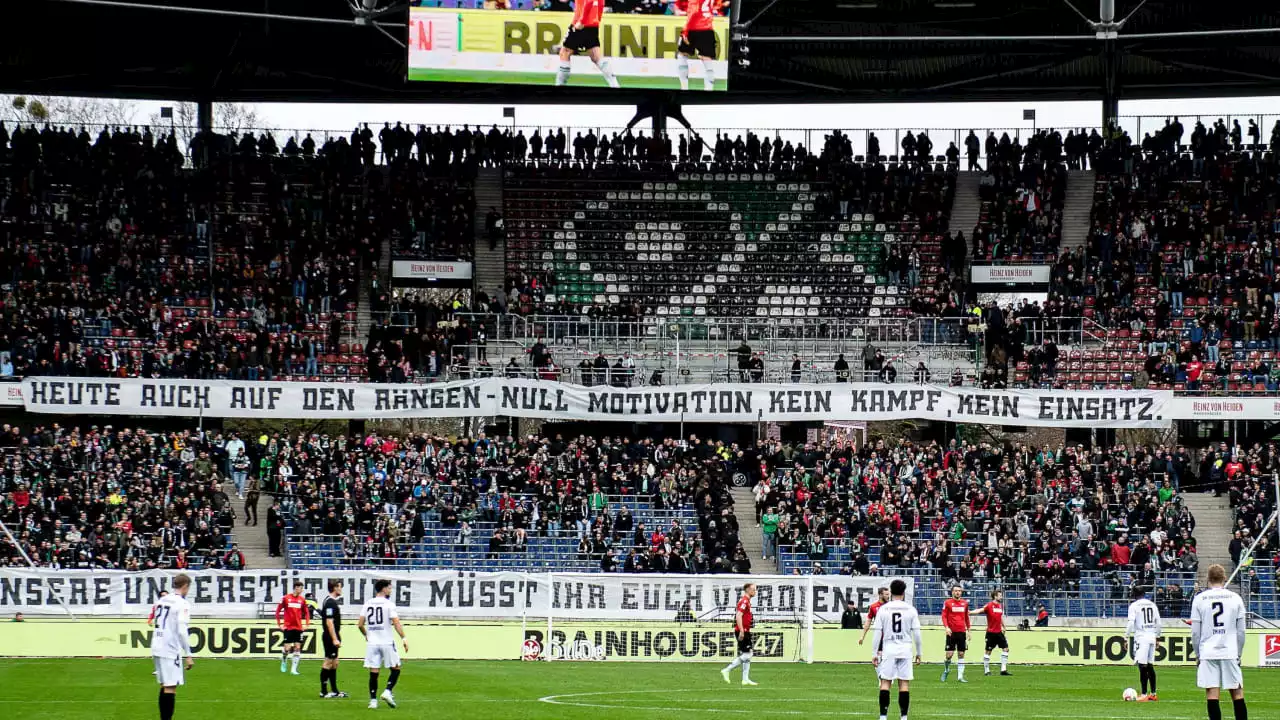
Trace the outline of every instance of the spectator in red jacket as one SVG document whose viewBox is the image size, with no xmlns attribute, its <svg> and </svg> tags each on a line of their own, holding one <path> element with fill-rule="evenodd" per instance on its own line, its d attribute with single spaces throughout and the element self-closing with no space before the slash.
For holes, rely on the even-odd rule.
<svg viewBox="0 0 1280 720">
<path fill-rule="evenodd" d="M 1118 567 L 1124 567 L 1130 564 L 1131 551 L 1127 544 L 1127 540 L 1123 536 L 1111 547 L 1111 559 Z"/>
</svg>

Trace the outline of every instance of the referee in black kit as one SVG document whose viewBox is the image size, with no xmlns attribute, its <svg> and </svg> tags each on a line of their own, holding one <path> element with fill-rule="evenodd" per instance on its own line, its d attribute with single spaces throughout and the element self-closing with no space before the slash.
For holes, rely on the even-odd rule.
<svg viewBox="0 0 1280 720">
<path fill-rule="evenodd" d="M 323 623 L 322 632 L 324 657 L 320 677 L 322 698 L 345 698 L 349 695 L 338 690 L 337 673 L 339 661 L 339 649 L 341 645 L 341 599 L 343 591 L 343 581 L 339 579 L 329 579 L 328 584 L 329 594 L 322 605 L 321 614 Z"/>
</svg>

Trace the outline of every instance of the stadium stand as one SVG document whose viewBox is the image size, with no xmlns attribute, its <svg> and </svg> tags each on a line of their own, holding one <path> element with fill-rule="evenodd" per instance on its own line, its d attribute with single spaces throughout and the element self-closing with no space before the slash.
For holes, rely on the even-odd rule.
<svg viewBox="0 0 1280 720">
<path fill-rule="evenodd" d="M 608 438 L 486 438 L 454 442 L 426 436 L 395 438 L 372 435 L 317 444 L 314 439 L 298 438 L 287 472 L 266 483 L 284 498 L 281 511 L 290 519 L 289 553 L 295 567 L 319 568 L 382 565 L 401 567 L 455 567 L 470 569 L 604 570 L 697 572 L 750 568 L 742 550 L 725 478 L 735 448 L 694 439 L 686 446 Z M 325 463 L 343 463 L 323 472 Z M 373 468 L 366 479 L 359 470 Z"/>
<path fill-rule="evenodd" d="M 757 506 L 779 510 L 777 538 L 783 572 L 865 574 L 909 572 L 927 585 L 986 587 L 994 583 L 1014 585 L 1011 602 L 1049 602 L 1056 615 L 1113 614 L 1133 582 L 1188 592 L 1198 566 L 1192 514 L 1178 501 L 1176 465 L 1191 462 L 1185 453 L 1175 460 L 1167 448 L 1141 451 L 1131 457 L 1100 450 L 1012 447 L 1010 452 L 987 445 L 950 446 L 906 444 L 896 447 L 863 448 L 861 452 L 807 446 L 802 450 L 778 447 L 763 456 L 771 475 L 756 490 Z M 938 611 L 945 593 L 925 593 L 930 611 Z"/>
<path fill-rule="evenodd" d="M 190 431 L 164 432 L 95 426 L 85 431 L 53 425 L 23 429 L 6 424 L 0 430 L 0 489 L 4 489 L 3 522 L 16 533 L 18 548 L 6 537 L 0 544 L 0 565 L 26 566 L 28 558 L 37 565 L 63 569 L 244 568 L 244 556 L 229 540 L 237 517 L 231 498 L 221 489 L 220 439 Z"/>
</svg>

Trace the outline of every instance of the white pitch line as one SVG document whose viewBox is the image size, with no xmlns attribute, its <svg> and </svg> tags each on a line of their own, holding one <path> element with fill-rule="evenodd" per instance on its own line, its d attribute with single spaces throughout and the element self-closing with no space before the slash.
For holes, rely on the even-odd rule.
<svg viewBox="0 0 1280 720">
<path fill-rule="evenodd" d="M 725 708 L 683 707 L 678 704 L 653 706 L 649 705 L 615 704 L 604 702 L 579 702 L 575 698 L 597 698 L 604 700 L 611 697 L 652 695 L 657 694 L 724 692 L 726 688 L 698 688 L 688 689 L 605 691 L 549 695 L 539 698 L 539 702 L 566 707 L 578 707 L 594 709 L 633 710 L 656 712 L 698 712 L 728 715 L 758 713 L 758 708 Z M 702 700 L 687 697 L 689 702 L 763 702 L 767 703 L 792 702 L 820 703 L 834 701 L 817 698 L 776 699 L 772 698 L 722 698 Z M 844 717 L 859 713 L 847 711 L 773 710 L 770 715 Z M 931 712 L 920 709 L 919 712 L 928 717 L 963 718 L 983 718 L 1006 719 L 1008 714 Z M 1019 717 L 1056 720 L 1061 719 L 1061 714 L 1041 714 L 1018 712 Z M 819 692 L 835 688 L 768 688 L 774 691 Z M 1133 715 L 1117 716 L 1105 716 L 1091 715 L 1089 720 L 1133 720 Z M 1164 714 L 1164 720 L 1200 720 L 1199 716 L 1181 716 Z M 1106 700 L 1087 698 L 1074 700 L 1070 702 L 1113 703 Z M 1192 704 L 1199 701 L 1166 701 L 1166 704 L 1177 703 Z"/>
</svg>

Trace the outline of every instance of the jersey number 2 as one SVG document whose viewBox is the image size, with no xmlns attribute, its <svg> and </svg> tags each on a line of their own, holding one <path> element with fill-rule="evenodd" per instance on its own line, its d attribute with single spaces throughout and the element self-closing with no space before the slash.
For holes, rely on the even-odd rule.
<svg viewBox="0 0 1280 720">
<path fill-rule="evenodd" d="M 1212 602 L 1213 616 L 1213 626 L 1217 628 L 1224 627 L 1221 618 L 1225 610 L 1223 602 Z"/>
</svg>

